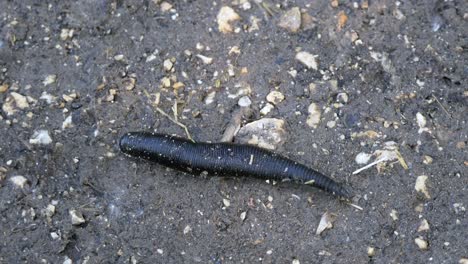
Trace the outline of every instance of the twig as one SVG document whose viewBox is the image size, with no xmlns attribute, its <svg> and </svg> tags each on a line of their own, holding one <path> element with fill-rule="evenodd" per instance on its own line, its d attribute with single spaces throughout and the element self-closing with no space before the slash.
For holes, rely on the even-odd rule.
<svg viewBox="0 0 468 264">
<path fill-rule="evenodd" d="M 187 136 L 191 141 L 195 142 L 191 136 L 189 132 L 187 127 L 183 124 L 178 121 L 174 120 L 171 116 L 166 113 L 161 109 L 159 107 L 155 107 L 156 110 L 160 113 L 166 117 L 171 121 L 184 129 Z"/>
<path fill-rule="evenodd" d="M 363 210 L 363 208 L 357 205 L 350 203 L 346 203 L 349 205 L 361 211 Z"/>
<path fill-rule="evenodd" d="M 177 118 L 177 101 L 176 101 L 172 109 L 174 113 L 174 117 L 176 118 L 173 118 L 168 114 L 158 107 L 157 104 L 153 104 L 153 105 L 158 112 L 166 117 L 171 121 L 177 125 L 183 128 L 188 138 L 193 142 L 195 142 L 191 136 L 189 132 L 187 127 L 183 124 L 178 121 Z M 150 95 L 146 89 L 143 89 L 143 91 L 150 101 L 151 96 Z"/>
<path fill-rule="evenodd" d="M 438 97 L 435 97 L 432 93 L 432 96 L 437 102 L 441 107 L 445 113 L 449 116 L 450 119 L 452 119 L 452 116 L 451 115 L 441 103 L 437 98 Z"/>
</svg>

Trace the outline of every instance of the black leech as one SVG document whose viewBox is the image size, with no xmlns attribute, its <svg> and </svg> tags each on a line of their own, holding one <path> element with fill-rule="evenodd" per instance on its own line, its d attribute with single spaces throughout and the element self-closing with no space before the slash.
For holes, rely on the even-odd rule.
<svg viewBox="0 0 468 264">
<path fill-rule="evenodd" d="M 171 168 L 195 174 L 206 172 L 217 175 L 248 176 L 263 179 L 283 180 L 289 179 L 295 182 L 310 184 L 340 197 L 347 198 L 352 197 L 351 193 L 345 188 L 326 176 L 303 165 L 265 149 L 249 145 L 243 145 L 228 143 L 197 143 L 181 138 L 168 135 L 143 132 L 130 132 L 121 137 L 119 144 L 121 151 L 129 155 L 155 162 Z"/>
</svg>

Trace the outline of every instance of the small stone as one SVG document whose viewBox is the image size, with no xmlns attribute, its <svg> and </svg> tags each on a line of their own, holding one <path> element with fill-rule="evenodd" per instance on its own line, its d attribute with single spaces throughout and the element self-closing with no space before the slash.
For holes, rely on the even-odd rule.
<svg viewBox="0 0 468 264">
<path fill-rule="evenodd" d="M 330 3 L 332 7 L 336 7 L 335 8 L 339 6 L 339 1 L 337 0 L 331 0 L 331 3 Z"/>
<path fill-rule="evenodd" d="M 347 94 L 345 93 L 338 93 L 337 98 L 336 96 L 336 101 L 344 104 L 348 103 L 349 98 Z"/>
<path fill-rule="evenodd" d="M 231 7 L 227 6 L 223 6 L 220 10 L 217 16 L 218 30 L 224 34 L 229 33 L 233 31 L 233 28 L 230 23 L 235 21 L 240 20 L 240 17 Z"/>
<path fill-rule="evenodd" d="M 69 213 L 71 217 L 72 225 L 78 225 L 82 224 L 86 222 L 81 212 L 74 210 L 70 210 Z"/>
<path fill-rule="evenodd" d="M 297 259 L 293 259 L 292 264 L 300 264 L 300 261 Z"/>
<path fill-rule="evenodd" d="M 357 164 L 367 164 L 372 156 L 372 154 L 369 154 L 367 153 L 362 152 L 360 153 L 356 156 L 355 160 Z"/>
<path fill-rule="evenodd" d="M 56 82 L 57 75 L 50 75 L 46 76 L 46 77 L 43 82 L 43 85 L 46 86 L 52 84 Z"/>
<path fill-rule="evenodd" d="M 212 64 L 213 60 L 213 58 L 209 57 L 199 54 L 198 54 L 195 56 L 202 60 L 203 63 L 207 65 Z"/>
<path fill-rule="evenodd" d="M 310 69 L 318 70 L 318 65 L 316 59 L 315 59 L 317 56 L 304 51 L 301 51 L 296 54 L 295 58 L 303 64 Z"/>
<path fill-rule="evenodd" d="M 184 228 L 183 233 L 185 235 L 192 231 L 192 227 L 191 229 L 190 225 L 188 225 Z"/>
<path fill-rule="evenodd" d="M 431 197 L 429 193 L 426 184 L 426 180 L 427 182 L 428 177 L 424 175 L 422 175 L 417 177 L 415 185 L 415 189 L 418 193 L 422 193 L 425 197 L 426 199 L 430 199 Z"/>
<path fill-rule="evenodd" d="M 43 91 L 39 99 L 47 101 L 45 102 L 50 105 L 51 104 L 55 102 L 57 98 L 54 96 L 50 94 L 45 91 Z"/>
<path fill-rule="evenodd" d="M 417 231 L 419 232 L 428 231 L 430 228 L 428 221 L 425 219 L 423 219 L 420 224 Z"/>
<path fill-rule="evenodd" d="M 23 189 L 27 183 L 29 181 L 23 176 L 14 176 L 10 178 L 10 181 L 17 187 Z"/>
<path fill-rule="evenodd" d="M 225 207 L 229 207 L 230 205 L 230 200 L 224 198 L 223 201 L 223 203 Z"/>
<path fill-rule="evenodd" d="M 119 54 L 114 56 L 114 60 L 119 61 L 123 61 L 125 57 L 124 56 L 123 54 Z"/>
<path fill-rule="evenodd" d="M 301 24 L 303 30 L 310 30 L 315 28 L 316 26 L 316 19 L 308 14 L 309 13 L 302 13 L 301 16 L 302 23 Z"/>
<path fill-rule="evenodd" d="M 54 205 L 50 204 L 43 210 L 45 211 L 43 211 L 45 216 L 50 219 L 55 213 L 55 209 L 56 209 Z"/>
<path fill-rule="evenodd" d="M 157 253 L 161 255 L 165 252 L 161 249 L 157 249 Z"/>
<path fill-rule="evenodd" d="M 171 60 L 170 59 L 166 59 L 165 61 L 164 59 L 163 66 L 164 70 L 168 72 L 172 70 L 173 66 L 173 64 Z"/>
<path fill-rule="evenodd" d="M 274 252 L 272 250 L 268 250 L 266 253 L 268 255 L 270 255 Z"/>
<path fill-rule="evenodd" d="M 35 131 L 29 141 L 30 144 L 39 144 L 46 145 L 51 143 L 52 142 L 52 138 L 50 136 L 48 131 L 46 130 L 39 130 Z"/>
<path fill-rule="evenodd" d="M 418 131 L 419 135 L 420 134 L 425 131 L 427 131 L 429 130 L 425 127 L 427 122 L 426 123 L 426 118 L 420 113 L 418 112 L 416 115 L 416 117 L 417 123 L 420 128 Z"/>
<path fill-rule="evenodd" d="M 240 98 L 238 102 L 238 105 L 242 107 L 246 107 L 250 106 L 252 102 L 251 101 L 249 97 L 248 96 L 244 96 Z"/>
<path fill-rule="evenodd" d="M 51 232 L 50 234 L 52 239 L 54 239 L 54 240 L 59 238 L 59 235 L 55 232 Z"/>
<path fill-rule="evenodd" d="M 216 96 L 216 91 L 211 91 L 210 94 L 209 92 L 207 96 L 206 96 L 204 101 L 206 105 L 208 105 L 214 102 L 215 94 Z"/>
<path fill-rule="evenodd" d="M 237 135 L 236 140 L 240 143 L 245 143 L 259 146 L 267 149 L 274 150 L 285 142 L 286 132 L 284 129 L 285 122 L 283 120 L 274 118 L 262 118 L 262 119 L 249 123 L 242 127 L 239 131 Z"/>
<path fill-rule="evenodd" d="M 166 77 L 164 77 L 161 79 L 161 83 L 163 87 L 168 88 L 171 86 L 171 82 L 170 78 Z"/>
<path fill-rule="evenodd" d="M 390 215 L 393 221 L 397 221 L 399 219 L 398 216 L 398 212 L 396 210 L 392 209 Z"/>
<path fill-rule="evenodd" d="M 124 79 L 122 82 L 123 85 L 126 90 L 129 91 L 133 90 L 135 87 L 136 82 L 136 78 L 132 77 L 131 77 Z"/>
<path fill-rule="evenodd" d="M 294 7 L 282 15 L 278 24 L 278 26 L 284 28 L 293 33 L 297 32 L 300 28 L 301 24 L 301 13 L 299 8 L 298 7 Z"/>
<path fill-rule="evenodd" d="M 375 256 L 375 248 L 373 247 L 368 247 L 367 250 L 368 257 L 372 257 Z"/>
<path fill-rule="evenodd" d="M 180 82 L 175 82 L 177 83 L 174 83 L 172 87 L 173 87 L 173 89 L 177 91 L 182 88 L 185 87 L 184 83 Z"/>
<path fill-rule="evenodd" d="M 11 94 L 10 94 L 13 98 L 16 104 L 16 108 L 17 107 L 20 109 L 24 109 L 29 107 L 29 103 L 28 102 L 27 97 L 15 92 L 11 92 Z"/>
<path fill-rule="evenodd" d="M 69 115 L 64 121 L 62 124 L 62 130 L 64 130 L 64 129 L 73 127 L 72 116 L 73 115 Z"/>
<path fill-rule="evenodd" d="M 242 212 L 240 215 L 240 218 L 243 222 L 246 218 L 247 212 Z"/>
<path fill-rule="evenodd" d="M 0 93 L 3 93 L 7 91 L 9 87 L 10 86 L 6 83 L 2 83 L 4 84 L 0 85 Z"/>
<path fill-rule="evenodd" d="M 423 163 L 427 165 L 432 164 L 433 160 L 433 158 L 427 155 L 426 154 L 423 158 Z"/>
<path fill-rule="evenodd" d="M 309 115 L 306 121 L 306 122 L 308 126 L 313 128 L 317 128 L 319 123 L 320 123 L 321 113 L 320 109 L 318 105 L 314 103 L 312 103 L 308 108 Z"/>
<path fill-rule="evenodd" d="M 420 237 L 419 237 L 414 240 L 417 245 L 419 248 L 419 249 L 423 250 L 427 250 L 428 246 L 428 245 L 427 241 L 426 241 Z"/>
<path fill-rule="evenodd" d="M 66 255 L 64 262 L 61 264 L 71 264 L 74 262 L 67 256 Z"/>
<path fill-rule="evenodd" d="M 270 103 L 268 103 L 260 110 L 260 114 L 263 116 L 267 115 L 270 112 L 274 109 L 274 105 Z"/>
<path fill-rule="evenodd" d="M 272 91 L 266 96 L 267 101 L 275 105 L 279 104 L 281 102 L 285 99 L 285 97 L 281 92 L 277 91 Z"/>
<path fill-rule="evenodd" d="M 173 6 L 169 3 L 165 1 L 160 4 L 160 8 L 161 12 L 165 13 L 166 12 L 170 11 L 171 10 Z"/>
<path fill-rule="evenodd" d="M 64 40 L 71 39 L 73 37 L 74 31 L 75 30 L 71 29 L 64 28 L 62 29 L 61 30 L 60 36 L 61 40 L 66 41 Z"/>
<path fill-rule="evenodd" d="M 456 148 L 459 149 L 464 149 L 466 145 L 467 144 L 463 141 L 459 141 L 458 143 L 457 141 Z"/>
<path fill-rule="evenodd" d="M 461 258 L 458 263 L 461 264 L 468 264 L 468 258 Z"/>
<path fill-rule="evenodd" d="M 336 125 L 336 121 L 331 120 L 333 121 L 328 121 L 327 123 L 327 127 L 330 128 L 334 128 Z"/>
</svg>

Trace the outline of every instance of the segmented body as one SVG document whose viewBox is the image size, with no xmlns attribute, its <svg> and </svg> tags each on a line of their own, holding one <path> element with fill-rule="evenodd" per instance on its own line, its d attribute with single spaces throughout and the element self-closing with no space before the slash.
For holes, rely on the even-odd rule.
<svg viewBox="0 0 468 264">
<path fill-rule="evenodd" d="M 349 198 L 350 194 L 348 190 L 328 177 L 314 170 L 285 157 L 265 149 L 250 145 L 242 145 L 230 143 L 195 143 L 186 139 L 163 134 L 159 134 L 143 132 L 132 132 L 124 135 L 120 140 L 120 147 L 123 152 L 129 155 L 158 163 L 171 168 L 196 174 L 206 171 L 210 174 L 219 175 L 242 176 L 281 181 L 287 179 L 297 182 L 309 184 L 341 197 Z"/>
</svg>

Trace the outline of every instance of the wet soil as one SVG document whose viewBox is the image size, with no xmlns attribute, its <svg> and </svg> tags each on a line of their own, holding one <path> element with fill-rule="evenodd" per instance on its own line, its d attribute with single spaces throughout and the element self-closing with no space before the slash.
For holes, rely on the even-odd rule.
<svg viewBox="0 0 468 264">
<path fill-rule="evenodd" d="M 468 257 L 468 167 L 467 143 L 468 9 L 465 1 L 369 1 L 353 2 L 343 1 L 283 1 L 271 2 L 239 1 L 173 1 L 171 10 L 164 11 L 161 1 L 8 1 L 0 2 L 0 93 L 0 246 L 0 263 L 131 263 L 459 263 Z M 307 186 L 262 181 L 253 179 L 189 175 L 125 156 L 117 149 L 118 138 L 126 132 L 142 130 L 187 136 L 182 128 L 159 112 L 157 108 L 172 116 L 175 103 L 178 120 L 183 123 L 196 141 L 219 141 L 236 108 L 240 97 L 228 96 L 250 86 L 253 115 L 243 122 L 258 120 L 268 92 L 278 89 L 286 98 L 265 116 L 285 120 L 286 141 L 276 151 L 306 164 L 353 188 L 357 194 L 353 202 L 364 209 L 359 210 L 326 193 Z M 370 168 L 356 175 L 351 173 L 364 165 L 355 163 L 358 153 L 373 153 L 389 141 L 394 141 L 408 167 L 404 168 L 396 161 Z M 277 25 L 283 13 L 296 6 L 314 18 L 309 28 L 293 33 Z M 233 32 L 225 34 L 218 31 L 217 14 L 222 6 L 231 6 L 242 19 L 232 22 Z M 317 56 L 318 70 L 309 69 L 294 58 L 299 49 Z M 319 235 L 315 233 L 321 217 L 327 211 L 336 215 L 333 227 Z M 321 111 L 321 119 L 316 129 L 306 123 L 310 103 L 316 103 Z M 44 145 L 30 140 L 38 130 L 45 130 L 53 141 Z M 429 198 L 415 190 L 416 178 L 426 175 Z M 84 224 L 72 223 L 71 210 L 83 214 Z M 415 242 L 416 237 L 428 241 L 427 249 L 420 249 Z M 423 218 L 431 229 L 417 232 Z M 205 64 L 196 54 L 213 58 L 212 64 Z M 23 186 L 14 180 L 17 175 L 27 179 Z M 168 71 L 162 66 L 167 59 L 174 65 Z M 424 126 L 417 122 L 417 112 L 426 120 Z M 213 102 L 207 105 L 207 97 L 214 96 Z M 164 77 L 172 83 L 164 88 Z M 182 88 L 172 85 L 178 82 L 184 83 Z M 241 52 L 230 52 L 235 45 Z M 70 116 L 72 123 L 63 123 Z"/>
</svg>

